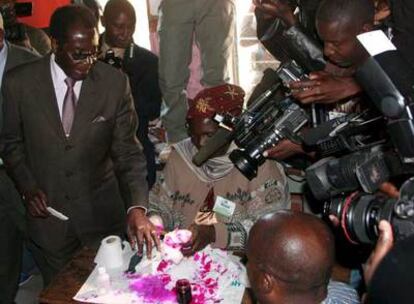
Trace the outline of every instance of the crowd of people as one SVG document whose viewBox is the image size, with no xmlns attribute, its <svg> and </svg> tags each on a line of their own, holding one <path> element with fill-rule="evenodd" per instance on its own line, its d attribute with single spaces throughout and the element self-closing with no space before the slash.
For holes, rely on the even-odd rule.
<svg viewBox="0 0 414 304">
<path fill-rule="evenodd" d="M 209 159 L 200 166 L 193 164 L 193 157 L 208 144 L 219 129 L 215 114 L 241 116 L 247 102 L 243 88 L 229 83 L 229 55 L 234 44 L 235 0 L 165 0 L 161 2 L 158 28 L 160 51 L 159 57 L 134 43 L 133 36 L 136 26 L 136 12 L 129 0 L 108 0 L 100 17 L 100 7 L 94 0 L 63 6 L 54 11 L 47 29 L 41 30 L 22 24 L 24 36 L 17 40 L 8 39 L 9 27 L 19 23 L 13 14 L 15 0 L 0 0 L 0 13 L 9 15 L 7 21 L 0 16 L 0 218 L 0 241 L 8 246 L 0 247 L 0 303 L 13 303 L 18 286 L 23 250 L 30 252 L 40 270 L 45 288 L 83 246 L 96 248 L 106 235 L 117 235 L 128 240 L 139 253 L 149 255 L 160 248 L 159 228 L 152 220 L 161 222 L 164 230 L 189 229 L 193 235 L 184 255 L 192 255 L 210 245 L 245 257 L 247 271 L 254 300 L 258 303 L 328 304 L 341 303 L 411 303 L 410 294 L 413 236 L 394 243 L 393 228 L 387 220 L 378 223 L 378 239 L 365 262 L 358 286 L 336 278 L 333 270 L 338 264 L 338 219 L 322 220 L 318 214 L 308 214 L 294 209 L 290 197 L 286 164 L 292 165 L 292 158 L 306 159 L 308 164 L 318 160 L 318 155 L 292 139 L 284 139 L 264 153 L 266 159 L 253 179 L 247 179 L 228 157 L 237 145 L 231 141 L 217 149 Z M 360 112 L 370 107 L 369 99 L 354 74 L 369 56 L 356 36 L 380 27 L 391 36 L 408 68 L 412 70 L 414 31 L 410 17 L 414 17 L 414 8 L 410 0 L 268 0 L 254 0 L 258 38 L 273 56 L 282 63 L 293 58 L 308 68 L 318 66 L 306 79 L 289 83 L 289 94 L 301 105 L 324 105 L 324 119 Z M 186 95 L 193 38 L 200 49 L 203 89 L 191 100 Z M 157 165 L 154 145 L 149 136 L 149 125 L 158 118 L 162 120 L 169 152 L 162 170 Z M 70 218 L 66 222 L 51 216 L 51 207 Z M 313 52 L 304 57 L 296 50 L 309 46 Z M 262 82 L 252 95 L 258 95 L 269 88 Z M 397 190 L 393 189 L 382 195 L 394 197 Z M 100 22 L 105 31 L 99 34 Z"/>
</svg>

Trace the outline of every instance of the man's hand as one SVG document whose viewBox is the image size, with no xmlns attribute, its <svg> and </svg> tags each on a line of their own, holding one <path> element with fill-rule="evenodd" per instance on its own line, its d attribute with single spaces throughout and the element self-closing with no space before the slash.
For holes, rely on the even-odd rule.
<svg viewBox="0 0 414 304">
<path fill-rule="evenodd" d="M 208 245 L 215 242 L 215 229 L 213 225 L 202 225 L 192 224 L 188 229 L 192 232 L 192 236 L 189 244 L 183 248 L 182 253 L 186 256 L 190 256 L 199 251 L 203 249 Z"/>
<path fill-rule="evenodd" d="M 379 237 L 375 248 L 364 266 L 364 277 L 366 285 L 368 286 L 378 266 L 387 253 L 390 251 L 393 245 L 393 234 L 391 224 L 385 220 L 381 220 L 378 227 L 379 229 Z"/>
<path fill-rule="evenodd" d="M 30 215 L 34 217 L 36 217 L 47 218 L 50 214 L 48 210 L 47 209 L 47 197 L 43 191 L 39 189 L 35 189 L 35 190 L 26 191 L 23 195 L 23 199 L 25 203 Z"/>
<path fill-rule="evenodd" d="M 289 84 L 293 97 L 298 100 L 303 104 L 314 103 L 314 102 L 328 104 L 337 102 L 346 98 L 349 98 L 354 96 L 361 92 L 361 88 L 352 77 L 337 77 L 322 71 L 323 72 L 317 72 L 311 73 L 308 80 L 293 82 Z"/>
<path fill-rule="evenodd" d="M 303 150 L 301 145 L 293 142 L 287 139 L 284 140 L 282 140 L 279 144 L 264 152 L 263 156 L 277 159 L 278 160 L 283 160 L 295 155 L 300 154 L 305 154 L 304 150 Z"/>
<path fill-rule="evenodd" d="M 146 244 L 147 252 L 147 257 L 151 259 L 152 249 L 155 242 L 156 249 L 160 250 L 160 241 L 157 234 L 157 229 L 149 220 L 146 216 L 144 210 L 140 208 L 134 208 L 128 213 L 127 218 L 127 225 L 129 241 L 133 249 L 138 242 L 138 253 L 142 255 L 144 244 Z"/>
<path fill-rule="evenodd" d="M 296 24 L 297 20 L 293 12 L 293 8 L 292 8 L 287 1 L 279 0 L 271 1 L 257 0 L 253 0 L 253 4 L 263 13 L 268 16 L 275 18 L 281 19 L 285 25 L 288 28 Z"/>
</svg>

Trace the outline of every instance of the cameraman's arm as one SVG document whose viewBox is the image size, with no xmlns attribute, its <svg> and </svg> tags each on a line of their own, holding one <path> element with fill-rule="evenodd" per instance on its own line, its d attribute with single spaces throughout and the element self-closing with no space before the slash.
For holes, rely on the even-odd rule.
<svg viewBox="0 0 414 304">
<path fill-rule="evenodd" d="M 378 226 L 379 230 L 379 237 L 375 248 L 371 254 L 363 268 L 364 268 L 364 279 L 367 286 L 369 285 L 370 281 L 378 266 L 387 253 L 390 251 L 393 245 L 393 234 L 391 224 L 385 220 L 381 220 Z"/>
<path fill-rule="evenodd" d="M 284 160 L 293 156 L 297 155 L 306 154 L 306 152 L 305 152 L 300 144 L 295 143 L 288 139 L 283 139 L 285 140 L 280 141 L 280 143 L 268 150 L 263 153 L 263 156 L 267 158 L 272 158 L 278 160 Z"/>
<path fill-rule="evenodd" d="M 294 82 L 289 84 L 293 97 L 304 104 L 313 103 L 321 103 L 328 104 L 337 102 L 358 95 L 362 90 L 353 77 L 344 77 L 334 76 L 325 72 L 315 72 L 310 74 L 309 80 Z"/>
<path fill-rule="evenodd" d="M 262 0 L 253 0 L 253 3 L 257 9 L 263 13 L 266 17 L 271 18 L 277 18 L 282 21 L 286 28 L 289 28 L 297 23 L 297 19 L 294 14 L 292 6 L 285 0 L 268 1 Z"/>
</svg>

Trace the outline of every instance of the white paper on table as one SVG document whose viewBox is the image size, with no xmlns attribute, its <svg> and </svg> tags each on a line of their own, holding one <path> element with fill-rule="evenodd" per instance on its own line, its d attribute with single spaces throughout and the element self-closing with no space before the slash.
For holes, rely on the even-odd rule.
<svg viewBox="0 0 414 304">
<path fill-rule="evenodd" d="M 217 296 L 222 299 L 221 303 L 226 304 L 240 304 L 247 284 L 247 277 L 245 267 L 239 262 L 239 258 L 218 249 L 213 249 L 208 246 L 198 254 L 205 254 L 218 265 L 222 266 L 229 270 L 220 277 L 217 272 L 211 272 L 212 277 L 216 276 L 218 280 Z M 123 275 L 122 271 L 116 270 L 108 272 L 111 277 L 111 291 L 104 295 L 97 295 L 96 277 L 98 272 L 96 267 L 73 299 L 79 301 L 90 303 L 111 304 L 115 303 L 120 304 L 136 304 L 145 303 L 136 293 L 128 288 L 130 283 L 128 279 Z M 186 258 L 178 265 L 171 263 L 168 270 L 165 271 L 171 276 L 171 284 L 175 284 L 176 279 L 188 278 L 191 282 L 194 277 L 194 268 L 196 263 L 193 258 Z M 159 252 L 150 262 L 145 256 L 141 262 L 137 267 L 137 272 L 151 274 L 157 267 L 161 258 Z M 131 256 L 124 255 L 124 265 L 127 265 Z M 204 304 L 213 303 L 213 301 L 208 301 Z M 166 285 L 168 289 L 174 287 Z"/>
</svg>

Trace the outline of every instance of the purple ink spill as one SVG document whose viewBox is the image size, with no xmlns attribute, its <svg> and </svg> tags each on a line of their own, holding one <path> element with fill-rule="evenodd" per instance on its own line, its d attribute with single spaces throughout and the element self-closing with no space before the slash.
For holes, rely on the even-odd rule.
<svg viewBox="0 0 414 304">
<path fill-rule="evenodd" d="M 176 293 L 172 290 L 168 290 L 164 287 L 172 280 L 170 276 L 166 274 L 152 276 L 154 275 L 143 276 L 135 280 L 130 283 L 129 288 L 135 292 L 139 296 L 143 299 L 145 303 L 171 302 L 175 302 L 176 298 Z"/>
</svg>

